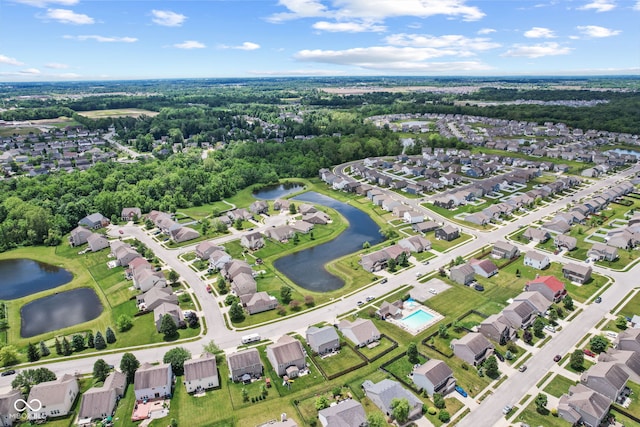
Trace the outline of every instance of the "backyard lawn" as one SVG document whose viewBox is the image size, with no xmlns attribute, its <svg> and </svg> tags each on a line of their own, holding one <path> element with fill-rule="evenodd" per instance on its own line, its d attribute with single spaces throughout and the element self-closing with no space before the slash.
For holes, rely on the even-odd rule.
<svg viewBox="0 0 640 427">
<path fill-rule="evenodd" d="M 358 365 L 364 362 L 349 345 L 343 345 L 338 353 L 326 357 L 316 356 L 312 357 L 317 366 L 318 365 L 327 376 L 330 376 L 344 371 L 350 368 Z"/>
<path fill-rule="evenodd" d="M 575 385 L 575 382 L 561 375 L 556 375 L 549 384 L 545 387 L 543 391 L 551 395 L 559 398 L 561 395 L 566 394 L 571 386 Z"/>
</svg>

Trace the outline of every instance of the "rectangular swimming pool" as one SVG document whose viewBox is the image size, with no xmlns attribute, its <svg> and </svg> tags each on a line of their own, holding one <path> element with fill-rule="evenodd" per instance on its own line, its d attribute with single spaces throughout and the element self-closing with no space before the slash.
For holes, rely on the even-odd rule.
<svg viewBox="0 0 640 427">
<path fill-rule="evenodd" d="M 409 328 L 415 330 L 419 330 L 423 328 L 427 325 L 432 322 L 435 316 L 421 309 L 419 309 L 407 316 L 398 321 L 402 323 Z"/>
</svg>

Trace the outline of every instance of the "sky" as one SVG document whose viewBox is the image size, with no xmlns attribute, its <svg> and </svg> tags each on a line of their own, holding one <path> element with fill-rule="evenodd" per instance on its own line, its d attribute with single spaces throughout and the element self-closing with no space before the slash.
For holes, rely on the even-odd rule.
<svg viewBox="0 0 640 427">
<path fill-rule="evenodd" d="M 0 81 L 112 80 L 127 79 L 301 76 L 445 76 L 640 75 L 640 0 L 245 0 L 189 0 L 173 1 L 149 0 L 0 0 Z"/>
</svg>

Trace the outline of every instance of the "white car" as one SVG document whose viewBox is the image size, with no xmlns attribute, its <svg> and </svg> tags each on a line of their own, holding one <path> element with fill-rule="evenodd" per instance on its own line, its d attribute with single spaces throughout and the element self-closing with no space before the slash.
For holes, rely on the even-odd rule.
<svg viewBox="0 0 640 427">
<path fill-rule="evenodd" d="M 437 293 L 437 292 L 434 288 L 430 288 L 429 291 L 430 293 L 436 295 Z"/>
<path fill-rule="evenodd" d="M 551 332 L 555 333 L 556 331 L 555 327 L 554 327 L 550 325 L 547 325 L 543 328 L 546 330 L 550 332 Z"/>
</svg>

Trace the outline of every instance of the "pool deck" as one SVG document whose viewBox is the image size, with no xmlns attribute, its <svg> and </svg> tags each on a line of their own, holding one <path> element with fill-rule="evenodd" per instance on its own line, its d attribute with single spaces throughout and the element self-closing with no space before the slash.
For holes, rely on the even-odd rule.
<svg viewBox="0 0 640 427">
<path fill-rule="evenodd" d="M 437 312 L 415 301 L 407 301 L 402 311 L 402 317 L 398 319 L 389 318 L 387 321 L 414 335 L 418 334 L 444 318 L 444 316 Z M 417 328 L 411 328 L 401 320 L 420 310 L 426 312 L 433 316 L 433 317 L 430 321 L 423 324 Z"/>
</svg>

